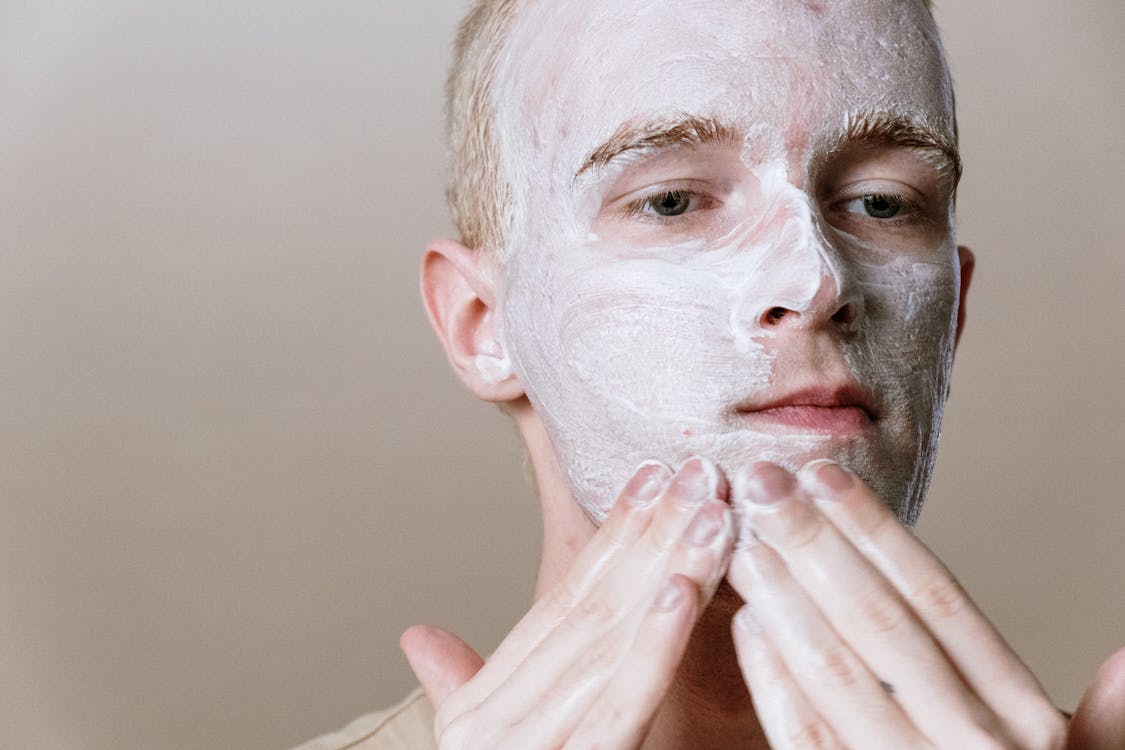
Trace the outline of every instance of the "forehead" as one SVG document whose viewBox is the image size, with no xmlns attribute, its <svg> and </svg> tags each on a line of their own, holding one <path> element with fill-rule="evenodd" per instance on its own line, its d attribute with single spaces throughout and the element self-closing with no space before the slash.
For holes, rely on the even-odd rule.
<svg viewBox="0 0 1125 750">
<path fill-rule="evenodd" d="M 497 83 L 502 127 L 521 149 L 550 158 L 550 166 L 570 173 L 625 123 L 690 115 L 713 117 L 734 124 L 764 149 L 783 150 L 844 128 L 849 114 L 868 112 L 897 114 L 952 134 L 952 94 L 934 23 L 919 0 L 685 0 L 667 5 L 635 0 L 578 0 L 566 3 L 530 2 L 522 6 L 513 24 Z"/>
</svg>

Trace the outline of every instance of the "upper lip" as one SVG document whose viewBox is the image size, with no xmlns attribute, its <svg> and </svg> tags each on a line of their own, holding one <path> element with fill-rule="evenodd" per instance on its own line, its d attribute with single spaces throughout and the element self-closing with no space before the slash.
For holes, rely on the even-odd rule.
<svg viewBox="0 0 1125 750">
<path fill-rule="evenodd" d="M 857 407 L 863 409 L 873 421 L 878 418 L 878 411 L 874 400 L 868 392 L 855 383 L 843 383 L 836 385 L 815 385 L 796 389 L 777 396 L 765 394 L 750 398 L 738 404 L 736 410 L 741 413 L 760 412 L 788 407 L 852 408 Z"/>
</svg>

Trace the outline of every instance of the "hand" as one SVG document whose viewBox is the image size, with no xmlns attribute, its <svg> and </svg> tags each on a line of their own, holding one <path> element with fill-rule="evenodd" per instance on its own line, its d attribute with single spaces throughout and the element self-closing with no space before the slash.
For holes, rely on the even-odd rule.
<svg viewBox="0 0 1125 750">
<path fill-rule="evenodd" d="M 735 618 L 734 637 L 740 663 L 762 725 L 773 748 L 1063 748 L 1066 724 L 1035 680 L 942 565 L 859 479 L 833 462 L 813 462 L 800 472 L 800 482 L 775 464 L 758 464 L 736 481 L 733 499 L 743 521 L 742 544 L 732 557 L 729 579 L 748 604 Z"/>
<path fill-rule="evenodd" d="M 1120 750 L 1125 747 L 1125 649 L 1121 649 L 1103 663 L 1093 684 L 1088 688 L 1078 706 L 1068 728 L 1066 750 Z"/>
<path fill-rule="evenodd" d="M 674 476 L 659 463 L 644 464 L 631 479 L 603 525 L 576 558 L 564 580 L 542 597 L 515 627 L 486 663 L 456 636 L 434 628 L 415 626 L 402 635 L 402 648 L 436 709 L 435 734 L 443 749 L 600 747 L 633 748 L 641 744 L 674 676 L 695 623 L 727 567 L 733 542 L 733 523 L 724 480 L 713 463 L 693 458 Z"/>
</svg>

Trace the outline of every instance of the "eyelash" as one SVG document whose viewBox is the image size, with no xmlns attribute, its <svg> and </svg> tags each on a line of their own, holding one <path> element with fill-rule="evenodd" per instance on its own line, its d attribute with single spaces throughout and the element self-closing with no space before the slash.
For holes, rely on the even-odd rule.
<svg viewBox="0 0 1125 750">
<path fill-rule="evenodd" d="M 714 200 L 708 195 L 693 189 L 680 188 L 662 190 L 646 194 L 626 205 L 625 212 L 627 217 L 646 221 L 662 223 L 681 221 L 686 214 L 692 213 L 712 207 Z M 694 205 L 677 214 L 662 215 L 650 210 L 657 204 L 668 198 L 676 200 L 686 199 L 695 203 L 701 203 L 704 205 Z"/>
<path fill-rule="evenodd" d="M 871 192 L 855 196 L 842 201 L 837 204 L 845 214 L 859 215 L 861 221 L 873 221 L 883 225 L 902 226 L 919 223 L 926 220 L 923 212 L 917 202 L 904 195 L 886 192 Z M 856 201 L 869 201 L 867 200 L 886 202 L 897 204 L 899 208 L 895 215 L 884 218 L 868 215 L 865 210 L 851 211 L 845 207 Z"/>
<path fill-rule="evenodd" d="M 686 221 L 689 214 L 714 207 L 715 200 L 706 193 L 689 188 L 662 189 L 643 195 L 627 204 L 624 210 L 626 218 L 657 224 L 670 224 Z M 855 216 L 859 221 L 874 222 L 885 227 L 905 227 L 929 221 L 918 203 L 905 195 L 889 192 L 868 192 L 835 203 L 838 212 L 848 216 Z M 887 202 L 899 205 L 899 210 L 894 216 L 882 218 L 868 214 L 863 208 L 857 211 L 849 210 L 845 207 L 855 201 L 867 200 Z M 668 199 L 690 201 L 691 205 L 679 214 L 661 215 L 654 210 L 655 205 Z"/>
</svg>

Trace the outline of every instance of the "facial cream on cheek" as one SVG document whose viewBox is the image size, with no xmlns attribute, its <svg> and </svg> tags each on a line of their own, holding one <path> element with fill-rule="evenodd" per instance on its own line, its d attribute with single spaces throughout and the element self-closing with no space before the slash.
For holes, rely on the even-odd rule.
<svg viewBox="0 0 1125 750">
<path fill-rule="evenodd" d="M 546 252 L 541 262 L 513 263 L 505 319 L 521 323 L 510 340 L 515 365 L 567 471 L 576 495 L 593 518 L 601 518 L 633 465 L 652 456 L 674 465 L 697 453 L 706 454 L 730 470 L 757 457 L 768 457 L 796 467 L 795 455 L 806 456 L 821 440 L 815 437 L 778 439 L 747 429 L 736 413 L 737 405 L 770 386 L 776 349 L 773 332 L 760 323 L 764 314 L 776 304 L 807 315 L 810 301 L 826 288 L 837 289 L 836 270 L 817 237 L 806 195 L 783 180 L 774 180 L 763 212 L 726 235 L 718 247 L 625 249 L 600 241 Z"/>
<path fill-rule="evenodd" d="M 900 256 L 884 263 L 856 263 L 856 278 L 865 300 L 864 324 L 858 336 L 845 345 L 843 352 L 849 366 L 866 388 L 878 395 L 880 410 L 880 446 L 854 467 L 893 508 L 905 523 L 915 521 L 929 482 L 951 371 L 958 281 L 951 239 L 948 247 L 928 249 L 932 261 Z"/>
<path fill-rule="evenodd" d="M 711 453 L 719 436 L 730 428 L 727 411 L 740 397 L 769 380 L 769 356 L 760 346 L 755 352 L 738 352 L 730 328 L 730 282 L 712 269 L 685 267 L 657 258 L 606 260 L 616 254 L 600 244 L 576 252 L 559 253 L 551 270 L 540 275 L 549 293 L 529 293 L 539 285 L 513 284 L 505 302 L 506 320 L 521 322 L 509 341 L 515 366 L 531 400 L 546 427 L 576 495 L 591 516 L 600 520 L 634 465 L 652 456 L 676 465 L 694 453 Z"/>
<path fill-rule="evenodd" d="M 828 289 L 855 296 L 870 311 L 841 353 L 857 377 L 893 404 L 879 427 L 878 445 L 856 445 L 834 456 L 887 481 L 879 488 L 886 498 L 910 496 L 923 470 L 926 436 L 935 432 L 931 411 L 947 379 L 931 361 L 942 359 L 945 345 L 929 328 L 950 329 L 941 305 L 910 284 L 934 282 L 902 268 L 880 267 L 827 242 L 804 190 L 788 180 L 818 131 L 835 132 L 858 107 L 908 113 L 939 124 L 949 120 L 942 67 L 904 64 L 928 38 L 911 13 L 891 13 L 889 4 L 872 1 L 856 5 L 856 21 L 835 5 L 819 16 L 772 2 L 706 3 L 659 13 L 642 3 L 538 4 L 513 35 L 513 52 L 498 97 L 512 103 L 498 124 L 516 190 L 512 213 L 521 231 L 504 299 L 502 329 L 512 365 L 546 427 L 577 497 L 593 518 L 599 518 L 636 463 L 653 456 L 674 464 L 693 453 L 706 453 L 728 469 L 758 457 L 791 463 L 816 454 L 821 443 L 809 436 L 778 439 L 744 429 L 730 419 L 734 403 L 773 383 L 775 358 L 785 342 L 760 322 L 772 305 L 800 311 Z M 626 122 L 670 116 L 675 113 L 713 115 L 738 124 L 749 136 L 744 163 L 772 185 L 721 244 L 679 243 L 681 261 L 672 265 L 650 246 L 615 247 L 611 231 L 589 240 L 597 202 L 572 195 L 574 171 L 587 155 Z M 543 52 L 542 28 L 565 29 L 573 44 Z M 527 81 L 543 82 L 531 92 Z"/>
</svg>

